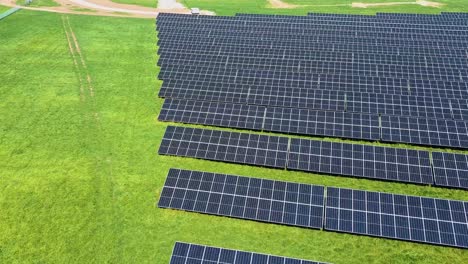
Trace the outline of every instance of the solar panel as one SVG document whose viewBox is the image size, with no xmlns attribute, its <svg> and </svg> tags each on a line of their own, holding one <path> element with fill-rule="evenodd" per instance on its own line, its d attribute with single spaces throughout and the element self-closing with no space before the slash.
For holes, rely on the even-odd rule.
<svg viewBox="0 0 468 264">
<path fill-rule="evenodd" d="M 158 205 L 159 207 L 176 209 L 223 216 L 289 225 L 320 229 L 323 223 L 324 201 L 324 186 L 319 186 L 238 176 L 177 169 L 170 169 Z"/>
<path fill-rule="evenodd" d="M 411 39 L 411 34 L 393 34 L 377 33 L 371 32 L 367 34 L 364 32 L 349 32 L 337 30 L 322 31 L 318 30 L 315 36 L 313 32 L 308 35 L 286 32 L 280 32 L 255 30 L 255 28 L 227 29 L 212 29 L 211 26 L 204 28 L 187 28 L 175 31 L 169 31 L 159 30 L 158 38 L 165 38 L 179 36 L 193 36 L 194 38 L 202 36 L 213 37 L 225 37 L 231 35 L 235 35 L 240 38 L 252 38 L 252 36 L 257 36 L 262 39 L 269 40 L 284 39 L 286 38 L 306 43 L 313 43 L 325 41 L 336 43 L 344 43 L 348 42 L 352 44 L 365 43 L 375 45 L 386 44 L 390 46 L 428 47 L 426 46 L 441 47 L 451 50 L 462 50 L 466 44 L 466 39 L 454 37 L 454 41 L 447 37 L 433 38 L 436 33 L 427 39 L 422 36 L 415 36 L 415 39 Z"/>
<path fill-rule="evenodd" d="M 451 119 L 453 118 L 449 99 L 428 97 L 420 97 L 409 95 L 388 95 L 373 93 L 348 92 L 346 95 L 346 110 L 351 112 L 384 114 L 386 115 L 409 116 L 425 117 L 430 118 Z"/>
<path fill-rule="evenodd" d="M 197 101 L 173 99 L 166 99 L 164 103 L 159 116 L 159 120 L 196 124 L 213 125 L 215 126 L 288 133 L 310 135 L 376 140 L 380 139 L 379 117 L 376 115 L 370 115 L 354 113 L 324 111 L 301 109 L 264 107 L 252 105 L 224 103 L 217 102 Z"/>
<path fill-rule="evenodd" d="M 195 54 L 189 57 L 181 55 L 174 58 L 159 58 L 159 65 L 165 67 L 171 65 L 177 65 L 196 66 L 233 69 L 255 70 L 276 71 L 282 72 L 303 73 L 333 74 L 373 76 L 378 77 L 389 77 L 415 79 L 422 79 L 454 81 L 461 80 L 466 81 L 468 74 L 468 70 L 464 69 L 436 68 L 428 68 L 424 66 L 407 65 L 403 66 L 398 65 L 374 64 L 355 62 L 314 61 L 310 62 L 305 61 L 295 62 L 289 62 L 288 60 L 264 58 L 262 59 L 245 57 L 241 58 L 236 56 L 200 55 Z"/>
<path fill-rule="evenodd" d="M 263 122 L 266 109 L 265 107 L 252 105 L 223 103 L 217 102 L 195 101 L 172 99 L 166 99 L 164 103 L 159 116 L 159 120 L 197 124 L 211 125 L 224 127 L 239 128 L 255 130 L 262 130 Z"/>
<path fill-rule="evenodd" d="M 433 184 L 429 152 L 423 151 L 375 146 L 321 141 L 301 139 L 291 139 L 288 160 L 288 169 L 292 169 L 313 172 L 317 172 L 330 174 L 366 178 L 423 184 Z"/>
<path fill-rule="evenodd" d="M 181 156 L 245 164 L 281 168 L 285 168 L 288 148 L 288 138 L 282 137 L 270 136 L 214 130 L 168 126 L 159 149 L 159 154 Z"/>
<path fill-rule="evenodd" d="M 382 237 L 456 247 L 468 248 L 468 223 L 467 218 L 468 202 L 412 196 L 356 190 L 328 187 L 326 197 L 326 205 L 325 230 L 335 231 Z"/>
<path fill-rule="evenodd" d="M 174 97 L 178 95 L 187 96 L 191 92 L 198 94 L 203 97 L 214 96 L 222 91 L 228 91 L 232 94 L 243 93 L 242 99 L 245 100 L 250 87 L 259 87 L 263 90 L 272 90 L 282 94 L 290 89 L 290 97 L 300 92 L 302 97 L 306 93 L 313 94 L 317 90 L 327 90 L 338 95 L 343 91 L 353 92 L 349 95 L 354 95 L 362 101 L 363 96 L 357 97 L 357 92 L 374 94 L 379 93 L 379 99 L 386 96 L 381 94 L 393 94 L 398 95 L 402 98 L 389 98 L 385 100 L 398 100 L 405 102 L 417 100 L 413 107 L 425 107 L 426 111 L 432 104 L 438 109 L 442 107 L 448 108 L 452 107 L 452 112 L 459 111 L 453 119 L 468 119 L 468 110 L 465 103 L 467 99 L 461 100 L 456 98 L 468 98 L 468 85 L 464 82 L 455 82 L 439 80 L 409 80 L 397 78 L 376 77 L 368 76 L 306 74 L 302 73 L 284 73 L 272 71 L 249 71 L 233 69 L 226 69 L 177 65 L 164 67 L 167 71 L 159 73 L 159 78 L 165 81 L 161 90 L 172 95 L 159 95 L 163 97 Z M 286 101 L 278 95 L 278 100 Z M 348 98 L 351 102 L 353 97 Z M 356 109 L 366 109 L 360 107 Z"/>
<path fill-rule="evenodd" d="M 439 30 L 446 30 L 450 32 L 457 31 L 465 32 L 467 29 L 466 24 L 461 21 L 456 22 L 452 21 L 446 23 L 440 20 L 435 23 L 418 23 L 414 21 L 409 22 L 399 21 L 391 21 L 387 19 L 384 21 L 377 19 L 372 19 L 367 21 L 361 20 L 348 20 L 346 19 L 332 20 L 328 18 L 308 17 L 295 17 L 297 19 L 273 17 L 269 16 L 261 19 L 244 17 L 220 17 L 212 18 L 204 17 L 193 19 L 186 17 L 182 19 L 178 18 L 157 19 L 157 30 L 163 27 L 177 27 L 183 25 L 188 25 L 203 26 L 215 22 L 219 26 L 228 25 L 233 26 L 238 25 L 265 28 L 272 27 L 281 29 L 286 28 L 296 28 L 309 29 L 307 28 L 328 29 L 331 27 L 340 25 L 344 29 L 348 30 L 356 28 L 368 28 L 369 31 L 381 29 L 386 29 L 388 30 L 381 33 L 393 33 L 402 31 L 406 29 L 406 31 L 410 30 L 416 33 L 422 32 L 433 31 L 439 34 L 445 34 Z"/>
<path fill-rule="evenodd" d="M 176 242 L 171 257 L 170 264 L 187 264 L 191 263 L 206 264 L 250 264 L 248 263 L 257 264 L 319 264 L 324 262 L 318 262 L 271 255 L 237 250 L 193 244 L 193 243 Z"/>
<path fill-rule="evenodd" d="M 412 117 L 394 116 L 381 116 L 382 140 L 390 142 L 401 142 L 413 144 L 459 148 L 468 148 L 468 126 L 467 122 L 454 120 L 433 119 Z"/>
<path fill-rule="evenodd" d="M 345 94 L 339 91 L 335 91 L 303 88 L 293 88 L 289 89 L 283 86 L 283 89 L 270 85 L 257 85 L 245 83 L 228 83 L 229 75 L 224 78 L 220 76 L 212 78 L 226 79 L 219 82 L 201 82 L 185 80 L 175 80 L 171 78 L 178 78 L 179 73 L 168 73 L 164 75 L 172 75 L 168 81 L 166 78 L 160 91 L 159 96 L 167 98 L 172 98 L 187 99 L 201 101 L 214 101 L 272 106 L 285 107 L 294 107 L 326 110 L 335 111 L 344 111 L 345 105 Z M 254 80 L 256 76 L 252 76 L 247 79 Z M 204 78 L 201 76 L 192 76 L 195 78 Z"/>
<path fill-rule="evenodd" d="M 350 138 L 370 140 L 379 140 L 380 136 L 379 119 L 378 115 L 325 111 L 303 109 L 287 108 L 267 108 L 263 130 L 268 131 L 281 132 L 291 134 L 315 135 L 335 137 Z"/>
<path fill-rule="evenodd" d="M 296 49 L 302 49 L 305 51 L 311 51 L 319 49 L 330 51 L 345 51 L 367 53 L 394 54 L 401 55 L 439 57 L 443 56 L 448 57 L 464 56 L 465 51 L 456 49 L 450 49 L 442 47 L 427 46 L 425 47 L 398 46 L 377 46 L 370 43 L 347 43 L 320 41 L 312 42 L 294 41 L 286 39 L 277 39 L 273 40 L 269 39 L 249 38 L 250 37 L 240 38 L 233 36 L 196 36 L 174 35 L 159 38 L 158 43 L 159 47 L 177 47 L 181 45 L 205 45 L 209 48 L 209 45 L 226 46 L 231 46 L 260 48 L 269 49 L 273 48 Z"/>
<path fill-rule="evenodd" d="M 234 49 L 230 46 L 221 46 L 211 45 L 212 49 L 210 49 L 210 45 L 206 46 L 198 45 L 179 45 L 172 47 L 168 47 L 157 50 L 161 54 L 159 58 L 172 59 L 180 57 L 189 57 L 193 55 L 198 55 L 211 56 L 216 55 L 254 58 L 259 60 L 263 58 L 274 59 L 276 60 L 281 59 L 288 61 L 289 63 L 298 62 L 305 67 L 312 62 L 315 61 L 353 62 L 365 63 L 371 65 L 381 64 L 392 65 L 398 65 L 402 66 L 409 65 L 453 69 L 466 68 L 467 59 L 463 58 L 423 57 L 400 55 L 363 53 L 334 51 L 325 51 L 318 53 L 306 53 L 295 50 L 261 49 L 244 49 L 238 48 Z"/>
<path fill-rule="evenodd" d="M 434 152 L 433 151 L 432 156 L 435 184 L 440 186 L 444 186 L 456 188 L 468 189 L 468 155 L 450 153 Z"/>
</svg>

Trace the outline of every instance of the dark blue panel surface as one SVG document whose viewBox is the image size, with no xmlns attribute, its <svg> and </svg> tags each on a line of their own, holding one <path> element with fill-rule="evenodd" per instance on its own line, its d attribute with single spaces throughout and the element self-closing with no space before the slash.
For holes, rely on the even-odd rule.
<svg viewBox="0 0 468 264">
<path fill-rule="evenodd" d="M 245 219 L 318 229 L 322 227 L 324 207 L 324 187 L 320 186 L 270 180 L 204 172 L 175 169 L 171 169 L 168 174 L 165 185 L 162 191 L 158 206 L 164 208 L 169 208 Z"/>
<path fill-rule="evenodd" d="M 434 244 L 468 248 L 468 223 L 467 219 L 468 203 L 461 201 L 438 199 L 423 197 L 364 191 L 340 188 L 327 187 L 326 217 L 324 230 L 328 230 L 405 240 Z"/>
<path fill-rule="evenodd" d="M 390 142 L 401 142 L 413 144 L 459 148 L 468 148 L 468 123 L 464 121 L 437 119 L 420 118 L 414 117 L 392 116 L 381 116 L 382 136 L 382 140 Z"/>
<path fill-rule="evenodd" d="M 299 139 L 291 139 L 288 163 L 288 168 L 291 169 L 347 176 L 385 180 L 426 184 L 433 184 L 433 180 L 428 151 L 423 151 L 374 146 L 322 141 Z"/>
<path fill-rule="evenodd" d="M 207 246 L 181 242 L 176 242 L 171 257 L 170 264 L 186 264 L 190 263 L 207 264 L 315 264 L 326 263 L 291 258 L 251 252 Z"/>
<path fill-rule="evenodd" d="M 263 122 L 266 108 L 261 106 L 215 102 L 203 101 L 197 101 L 173 99 L 166 99 L 162 108 L 158 119 L 162 121 L 167 121 L 197 124 L 210 125 L 223 127 L 240 128 L 254 130 L 262 130 Z"/>
<path fill-rule="evenodd" d="M 434 172 L 435 185 L 444 186 L 456 188 L 468 189 L 468 155 L 450 153 L 432 152 L 432 157 Z"/>
<path fill-rule="evenodd" d="M 159 154 L 190 157 L 212 160 L 254 165 L 281 168 L 285 168 L 286 164 L 288 147 L 288 138 L 253 134 L 232 132 L 213 130 L 168 126 L 159 149 Z"/>
</svg>

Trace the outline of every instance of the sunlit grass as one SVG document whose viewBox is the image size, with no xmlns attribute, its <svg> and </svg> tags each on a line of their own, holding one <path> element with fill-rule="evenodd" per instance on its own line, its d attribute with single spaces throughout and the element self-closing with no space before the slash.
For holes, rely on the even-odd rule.
<svg viewBox="0 0 468 264">
<path fill-rule="evenodd" d="M 1 78 L 0 99 L 0 263 L 24 262 L 29 263 L 167 263 L 175 240 L 337 263 L 464 263 L 468 257 L 467 251 L 459 249 L 276 225 L 156 208 L 156 204 L 169 168 L 174 167 L 306 183 L 415 195 L 468 200 L 468 192 L 433 187 L 330 176 L 157 155 L 158 146 L 168 123 L 157 122 L 157 116 L 163 101 L 156 96 L 161 83 L 157 80 L 155 20 L 81 16 L 68 16 L 80 47 L 87 69 L 74 66 L 61 15 L 23 10 L 0 22 L 0 74 Z M 80 89 L 79 76 L 88 72 L 91 77 L 94 96 L 86 85 Z"/>
</svg>

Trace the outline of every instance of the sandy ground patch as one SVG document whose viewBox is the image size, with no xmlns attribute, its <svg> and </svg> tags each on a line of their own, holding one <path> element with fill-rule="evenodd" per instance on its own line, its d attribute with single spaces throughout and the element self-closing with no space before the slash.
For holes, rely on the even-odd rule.
<svg viewBox="0 0 468 264">
<path fill-rule="evenodd" d="M 180 3 L 179 3 L 175 0 L 158 0 L 158 8 L 161 9 L 182 9 L 187 8 Z"/>
<path fill-rule="evenodd" d="M 329 7 L 346 6 L 350 6 L 354 8 L 358 8 L 377 7 L 382 6 L 405 5 L 418 5 L 430 7 L 435 7 L 437 8 L 443 6 L 444 4 L 436 2 L 423 0 L 419 0 L 410 2 L 411 1 L 405 2 L 398 2 L 376 3 L 370 3 L 354 2 L 350 4 L 332 4 L 326 5 L 328 4 L 320 5 L 299 5 L 291 4 L 284 2 L 280 0 L 268 0 L 270 8 L 277 9 L 286 9 L 312 7 Z M 162 0 L 165 1 L 177 1 L 175 0 Z"/>
<path fill-rule="evenodd" d="M 108 16 L 131 17 L 151 18 L 155 18 L 159 12 L 175 13 L 190 14 L 190 10 L 175 0 L 160 0 L 159 3 L 163 2 L 162 7 L 164 8 L 153 8 L 127 4 L 121 4 L 113 2 L 109 0 L 53 0 L 61 6 L 54 7 L 21 7 L 24 9 L 42 11 L 71 14 L 82 14 L 87 15 Z M 0 4 L 12 7 L 17 7 L 16 0 L 0 0 Z M 207 10 L 201 10 L 201 14 L 208 15 L 215 15 L 215 13 Z"/>
<path fill-rule="evenodd" d="M 378 3 L 366 3 L 354 2 L 350 5 L 355 8 L 362 8 L 373 7 L 384 6 L 403 5 L 407 5 L 411 4 L 424 6 L 431 7 L 438 7 L 436 8 L 443 6 L 444 4 L 436 2 L 427 1 L 423 0 L 418 0 L 414 2 L 398 2 Z"/>
<path fill-rule="evenodd" d="M 295 5 L 283 2 L 280 0 L 269 0 L 269 4 L 271 8 L 280 9 L 287 9 L 300 7 L 297 5 Z"/>
<path fill-rule="evenodd" d="M 437 7 L 438 8 L 443 6 L 445 4 L 436 2 L 421 0 L 419 0 L 415 2 L 418 2 L 416 3 L 422 6 L 435 7 Z"/>
</svg>

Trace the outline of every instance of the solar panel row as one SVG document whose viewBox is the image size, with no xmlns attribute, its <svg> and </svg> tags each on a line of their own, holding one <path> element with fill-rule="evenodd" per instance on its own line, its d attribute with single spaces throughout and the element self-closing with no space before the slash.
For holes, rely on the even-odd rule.
<svg viewBox="0 0 468 264">
<path fill-rule="evenodd" d="M 408 23 L 401 23 L 393 21 L 382 22 L 374 21 L 358 21 L 332 20 L 324 18 L 320 19 L 298 20 L 287 20 L 275 18 L 273 19 L 260 19 L 245 17 L 218 17 L 215 19 L 203 16 L 199 18 L 166 18 L 157 20 L 157 29 L 164 27 L 175 27 L 182 26 L 186 28 L 190 27 L 191 25 L 203 28 L 205 26 L 216 23 L 217 28 L 224 26 L 231 26 L 236 28 L 245 27 L 253 27 L 266 30 L 270 29 L 274 27 L 282 31 L 287 29 L 296 30 L 303 29 L 306 33 L 310 29 L 324 29 L 349 31 L 354 30 L 358 32 L 360 31 L 364 32 L 364 28 L 369 28 L 369 32 L 373 32 L 387 34 L 391 34 L 414 33 L 416 38 L 421 34 L 426 34 L 430 32 L 441 33 L 436 36 L 447 36 L 452 35 L 456 32 L 466 33 L 468 29 L 467 25 L 421 24 L 416 22 Z M 337 25 L 342 25 L 342 28 L 338 28 Z M 384 32 L 382 29 L 388 29 Z"/>
<path fill-rule="evenodd" d="M 284 257 L 237 250 L 200 245 L 190 243 L 176 242 L 171 256 L 170 264 L 246 264 L 321 264 L 322 262 L 309 261 Z"/>
<path fill-rule="evenodd" d="M 461 47 L 461 44 L 466 44 L 468 40 L 467 36 L 461 35 L 454 32 L 450 35 L 446 33 L 436 35 L 432 34 L 437 32 L 425 33 L 412 30 L 407 32 L 391 32 L 380 29 L 376 30 L 363 28 L 343 28 L 336 26 L 323 26 L 315 24 L 304 29 L 298 28 L 285 28 L 243 25 L 225 25 L 219 24 L 216 20 L 216 24 L 213 22 L 201 24 L 199 23 L 181 23 L 166 25 L 158 25 L 159 34 L 162 36 L 166 34 L 172 35 L 177 34 L 181 35 L 183 33 L 204 34 L 212 36 L 228 32 L 240 34 L 242 35 L 247 32 L 251 32 L 257 34 L 264 34 L 269 37 L 284 35 L 293 36 L 296 38 L 311 40 L 319 36 L 324 37 L 340 34 L 341 37 L 358 37 L 362 39 L 368 39 L 373 36 L 377 37 L 380 41 L 388 41 L 391 43 L 398 43 L 395 41 L 389 41 L 392 39 L 406 42 L 411 39 L 415 41 L 410 45 L 414 46 L 421 45 L 425 43 L 444 43 L 447 48 L 455 47 L 453 48 Z M 175 27 L 180 31 L 173 33 L 173 27 Z"/>
<path fill-rule="evenodd" d="M 204 159 L 255 165 L 268 167 L 285 168 L 287 162 L 288 138 L 282 137 L 260 135 L 222 131 L 177 127 L 169 126 L 167 128 L 159 150 L 159 154 L 192 157 Z"/>
<path fill-rule="evenodd" d="M 180 56 L 179 58 L 171 59 L 160 58 L 159 62 L 160 66 L 164 67 L 172 65 L 179 65 L 218 68 L 266 71 L 274 71 L 284 73 L 326 74 L 331 75 L 357 75 L 373 77 L 403 78 L 412 79 L 423 79 L 453 81 L 467 81 L 468 71 L 439 68 L 432 68 L 413 66 L 376 65 L 346 62 L 329 62 L 325 61 L 315 62 L 310 62 L 306 64 L 290 65 L 287 61 L 277 62 L 267 59 L 243 58 L 219 56 L 212 56 L 194 55 L 189 57 Z"/>
<path fill-rule="evenodd" d="M 467 159 L 466 154 L 454 157 L 447 153 L 434 152 L 434 172 L 432 169 L 430 153 L 426 151 L 413 150 L 345 143 L 301 139 L 233 132 L 168 126 L 160 147 L 158 153 L 162 155 L 171 155 L 262 166 L 331 174 L 345 176 L 422 184 L 433 184 L 439 186 L 468 189 L 468 173 L 467 164 L 463 165 L 463 160 Z M 441 161 L 438 155 L 445 157 Z"/>
<path fill-rule="evenodd" d="M 308 37 L 304 36 L 290 35 L 277 35 L 265 33 L 259 33 L 258 39 L 265 41 L 280 41 L 286 39 L 290 42 L 300 42 L 300 45 L 314 45 L 323 42 L 337 44 L 348 44 L 387 45 L 394 47 L 398 47 L 402 46 L 409 47 L 437 47 L 444 46 L 443 50 L 445 50 L 463 53 L 466 43 L 451 43 L 450 46 L 447 42 L 435 41 L 426 41 L 398 40 L 390 38 L 378 38 L 364 37 L 358 38 L 343 36 L 340 37 L 331 35 L 317 35 Z M 242 42 L 250 39 L 257 39 L 252 37 L 252 34 L 247 31 L 243 32 L 230 32 L 212 31 L 214 32 L 200 30 L 196 31 L 192 30 L 182 30 L 177 33 L 162 32 L 158 34 L 158 37 L 162 39 L 170 39 L 174 40 L 181 37 L 197 39 L 202 38 L 226 38 L 234 35 L 238 37 L 238 42 Z"/>
<path fill-rule="evenodd" d="M 379 128 L 379 121 L 377 115 L 368 115 L 352 113 L 336 112 L 303 109 L 285 108 L 269 108 L 251 105 L 226 103 L 203 101 L 196 101 L 173 99 L 166 99 L 159 116 L 159 120 L 197 124 L 211 125 L 224 127 L 241 128 L 298 134 L 330 136 L 361 139 L 378 140 L 380 135 Z"/>
<path fill-rule="evenodd" d="M 467 218 L 468 202 L 423 197 L 373 192 L 339 188 L 327 187 L 326 217 L 324 229 L 328 230 L 382 237 L 443 245 L 456 246 L 468 249 L 468 223 Z"/>
<path fill-rule="evenodd" d="M 169 208 L 280 224 L 366 235 L 457 247 L 468 248 L 468 202 L 440 199 L 347 189 L 295 183 L 204 172 L 175 169 L 170 169 L 157 206 L 164 208 Z M 187 254 L 176 254 L 183 257 Z"/>
<path fill-rule="evenodd" d="M 371 87 L 372 82 L 355 89 L 360 91 L 352 91 L 357 85 L 347 85 L 344 78 L 338 80 L 328 79 L 318 76 L 314 81 L 294 81 L 294 75 L 288 81 L 284 79 L 280 81 L 257 78 L 252 73 L 251 77 L 243 78 L 239 76 L 235 77 L 226 76 L 223 80 L 208 82 L 193 80 L 173 80 L 174 76 L 170 76 L 171 79 L 164 82 L 159 93 L 159 97 L 181 98 L 196 100 L 222 101 L 271 106 L 306 108 L 355 112 L 404 116 L 412 116 L 441 119 L 468 120 L 468 99 L 463 99 L 378 93 L 378 87 Z M 334 86 L 334 81 L 343 83 Z M 360 82 L 351 78 L 350 82 Z M 307 86 L 316 86 L 316 90 Z M 401 89 L 408 89 L 408 87 L 401 87 Z M 190 75 L 184 78 L 189 79 Z M 244 97 L 245 93 L 249 97 Z M 220 72 L 219 68 L 216 72 Z"/>
<path fill-rule="evenodd" d="M 161 93 L 176 89 L 203 90 L 215 92 L 220 88 L 227 89 L 243 89 L 248 90 L 249 87 L 259 87 L 263 89 L 274 89 L 278 90 L 282 87 L 290 89 L 305 89 L 311 92 L 315 90 L 327 90 L 339 92 L 390 94 L 405 96 L 416 96 L 417 101 L 438 100 L 451 101 L 443 103 L 466 111 L 467 105 L 457 102 L 459 97 L 464 100 L 468 99 L 468 87 L 466 82 L 437 80 L 410 80 L 397 78 L 350 75 L 335 75 L 296 73 L 290 73 L 271 71 L 248 70 L 190 66 L 180 65 L 170 65 L 162 68 L 159 74 L 159 78 L 165 81 L 161 89 Z"/>
<path fill-rule="evenodd" d="M 270 107 L 265 107 L 257 105 L 240 104 L 212 101 L 198 101 L 178 99 L 166 99 L 164 103 L 158 118 L 161 121 L 166 121 L 208 125 L 224 127 L 295 134 L 359 139 L 375 141 L 381 140 L 388 142 L 405 143 L 434 146 L 445 146 L 459 148 L 468 148 L 468 122 L 449 120 L 444 120 L 410 117 L 388 116 L 381 116 L 374 114 L 368 114 L 292 108 Z"/>
<path fill-rule="evenodd" d="M 186 46 L 191 44 L 196 45 L 216 45 L 219 49 L 219 46 L 231 46 L 238 47 L 247 46 L 258 49 L 282 49 L 295 50 L 299 49 L 304 51 L 316 51 L 320 50 L 327 51 L 355 52 L 359 53 L 404 55 L 409 56 L 435 57 L 439 58 L 442 56 L 453 58 L 467 55 L 465 50 L 444 49 L 436 46 L 417 47 L 399 46 L 376 46 L 371 44 L 361 43 L 333 43 L 320 41 L 314 42 L 302 42 L 285 39 L 277 39 L 273 40 L 253 38 L 254 37 L 238 38 L 235 36 L 212 37 L 204 36 L 184 36 L 177 35 L 158 39 L 158 45 L 162 48 L 173 46 L 174 48 Z"/>
<path fill-rule="evenodd" d="M 394 54 L 370 53 L 369 52 L 363 53 L 348 51 L 335 51 L 325 50 L 320 53 L 305 53 L 304 50 L 293 50 L 281 48 L 255 48 L 247 50 L 234 46 L 227 46 L 209 45 L 207 46 L 182 44 L 172 48 L 165 45 L 159 47 L 158 52 L 161 58 L 173 58 L 177 56 L 190 56 L 195 54 L 214 55 L 234 56 L 254 58 L 278 58 L 287 59 L 292 62 L 321 60 L 334 61 L 341 61 L 358 62 L 374 64 L 380 64 L 385 63 L 391 65 L 406 65 L 410 63 L 417 66 L 434 67 L 442 67 L 458 69 L 461 68 L 467 68 L 467 64 L 468 60 L 466 58 L 446 57 L 422 57 L 404 54 L 400 55 Z"/>
<path fill-rule="evenodd" d="M 375 26 L 377 27 L 382 25 L 397 28 L 403 28 L 407 27 L 414 28 L 436 28 L 452 30 L 457 29 L 466 30 L 467 24 L 463 19 L 459 20 L 444 21 L 441 19 L 431 21 L 427 20 L 411 21 L 407 21 L 404 19 L 374 19 L 378 16 L 368 17 L 334 17 L 318 15 L 305 17 L 303 16 L 281 16 L 263 15 L 257 16 L 250 14 L 239 14 L 234 17 L 228 16 L 214 16 L 216 17 L 200 16 L 195 18 L 181 15 L 172 17 L 164 16 L 158 16 L 157 24 L 165 21 L 178 20 L 182 19 L 185 21 L 193 20 L 191 21 L 203 20 L 220 21 L 220 23 L 225 20 L 234 21 L 241 21 L 246 24 L 255 22 L 270 23 L 278 26 L 294 24 L 299 24 L 306 25 L 315 24 L 319 22 L 326 22 L 329 24 L 337 23 L 347 25 L 365 24 Z"/>
<path fill-rule="evenodd" d="M 327 54 L 323 54 L 314 58 L 308 58 L 305 56 L 302 58 L 293 58 L 280 54 L 273 56 L 265 56 L 262 54 L 250 55 L 252 54 L 231 54 L 211 52 L 168 52 L 161 54 L 157 65 L 175 64 L 173 63 L 180 61 L 186 64 L 194 61 L 220 63 L 229 64 L 231 68 L 235 68 L 235 65 L 239 64 L 260 69 L 258 64 L 264 64 L 282 71 L 298 72 L 297 71 L 305 72 L 316 69 L 317 66 L 334 63 L 336 67 L 350 67 L 356 65 L 363 65 L 370 69 L 379 69 L 379 67 L 386 67 L 392 70 L 388 75 L 397 76 L 402 75 L 401 71 L 408 69 L 414 70 L 414 75 L 419 74 L 419 75 L 426 74 L 446 76 L 455 76 L 461 79 L 460 74 L 466 73 L 466 61 L 463 66 L 459 65 L 450 65 L 434 63 L 427 61 L 416 62 L 415 60 L 410 61 L 406 61 L 400 58 L 394 61 L 390 57 L 370 58 L 366 58 L 352 55 L 347 57 L 339 54 L 327 56 Z M 322 64 L 325 60 L 328 64 Z M 401 70 L 395 70 L 397 66 Z"/>
<path fill-rule="evenodd" d="M 457 33 L 464 33 L 468 31 L 468 27 L 460 25 L 454 25 L 450 26 L 442 25 L 436 25 L 406 24 L 389 22 L 385 23 L 373 22 L 365 22 L 331 21 L 327 19 L 321 19 L 309 21 L 299 21 L 277 22 L 276 19 L 267 22 L 263 20 L 254 20 L 247 18 L 226 18 L 213 20 L 209 18 L 202 17 L 197 19 L 179 19 L 181 18 L 164 19 L 156 21 L 156 28 L 159 29 L 174 27 L 194 28 L 189 26 L 205 27 L 211 24 L 216 24 L 214 28 L 230 27 L 238 29 L 244 27 L 244 28 L 251 27 L 257 30 L 269 31 L 273 28 L 277 28 L 281 32 L 287 32 L 288 29 L 292 32 L 300 32 L 299 29 L 309 33 L 311 28 L 320 30 L 324 29 L 341 31 L 346 32 L 354 31 L 360 33 L 365 33 L 370 32 L 388 34 L 403 34 L 414 33 L 416 37 L 426 34 L 437 33 L 437 36 L 453 36 L 457 39 L 464 39 L 463 35 L 455 36 Z"/>
<path fill-rule="evenodd" d="M 433 184 L 429 153 L 425 151 L 402 149 L 374 146 L 310 140 L 302 139 L 291 139 L 289 151 L 287 168 L 297 170 L 347 176 L 403 182 L 408 182 L 422 184 Z"/>
<path fill-rule="evenodd" d="M 170 169 L 158 206 L 165 208 L 172 208 L 205 213 L 277 223 L 320 229 L 323 224 L 324 202 L 324 187 L 278 181 L 266 180 L 228 175 Z"/>
</svg>

